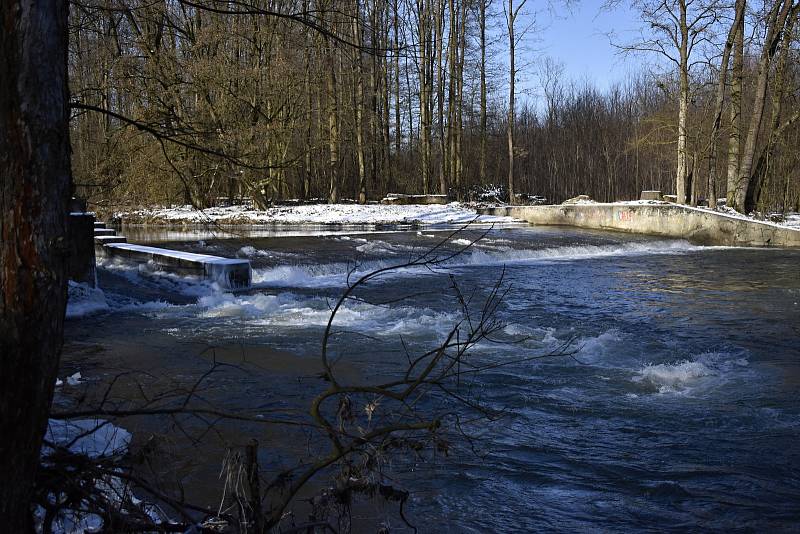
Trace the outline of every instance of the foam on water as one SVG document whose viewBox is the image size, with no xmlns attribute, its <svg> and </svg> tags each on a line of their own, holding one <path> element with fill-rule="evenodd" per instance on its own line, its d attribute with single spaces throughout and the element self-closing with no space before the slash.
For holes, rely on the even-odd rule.
<svg viewBox="0 0 800 534">
<path fill-rule="evenodd" d="M 723 384 L 731 379 L 742 376 L 750 362 L 744 357 L 735 357 L 728 353 L 713 352 L 702 354 L 693 359 L 687 359 L 669 363 L 647 364 L 633 375 L 632 381 L 661 394 L 684 394 L 691 393 L 699 389 L 706 389 Z"/>
<path fill-rule="evenodd" d="M 345 263 L 282 265 L 274 267 L 253 269 L 252 273 L 253 287 L 260 288 L 275 287 L 298 288 L 316 288 L 345 287 L 349 279 L 351 284 L 362 276 L 376 270 L 400 264 L 403 260 L 377 260 L 358 263 Z M 387 272 L 372 280 L 376 281 L 392 277 L 409 275 L 422 276 L 432 274 L 422 267 L 408 267 Z"/>
<path fill-rule="evenodd" d="M 619 256 L 630 256 L 656 254 L 677 254 L 703 250 L 684 241 L 661 241 L 644 243 L 629 243 L 599 246 L 591 245 L 558 247 L 539 249 L 516 249 L 506 246 L 482 246 L 480 241 L 474 247 L 450 260 L 441 267 L 466 267 L 480 265 L 500 265 L 508 263 L 520 263 L 558 261 L 570 261 Z M 345 285 L 348 273 L 355 267 L 353 263 L 310 264 L 284 265 L 253 270 L 253 284 L 257 287 L 332 287 Z M 356 247 L 361 252 L 380 253 L 391 257 L 404 253 L 411 257 L 416 253 L 423 253 L 425 249 L 403 245 L 397 245 L 374 239 Z M 403 262 L 401 258 L 367 261 L 357 265 L 351 276 L 351 281 L 374 270 L 395 265 Z M 423 268 L 407 268 L 393 271 L 384 276 L 422 275 L 428 272 Z M 472 242 L 465 239 L 455 239 L 449 243 L 464 246 Z M 440 257 L 448 254 L 444 251 Z"/>
<path fill-rule="evenodd" d="M 539 249 L 515 249 L 511 247 L 499 247 L 495 250 L 474 249 L 467 253 L 455 259 L 453 263 L 467 265 L 494 265 L 508 263 L 519 263 L 543 261 L 569 261 L 621 256 L 629 256 L 671 254 L 677 254 L 702 250 L 702 247 L 692 245 L 686 241 L 677 240 L 671 241 L 624 243 L 609 245 L 586 245 L 564 246 Z"/>
<path fill-rule="evenodd" d="M 517 338 L 529 338 L 545 345 L 553 345 L 561 342 L 555 337 L 556 329 L 553 327 L 530 327 L 514 323 L 504 327 L 503 332 L 507 335 Z"/>
<path fill-rule="evenodd" d="M 646 382 L 657 388 L 660 393 L 673 392 L 684 389 L 701 378 L 706 377 L 713 376 L 714 372 L 701 362 L 684 360 L 673 364 L 666 364 L 648 365 L 643 368 L 634 379 L 633 381 Z"/>
<path fill-rule="evenodd" d="M 204 296 L 198 300 L 199 318 L 238 318 L 246 320 L 254 325 L 266 325 L 284 328 L 317 328 L 326 326 L 331 313 L 330 302 L 324 298 L 299 296 L 291 293 L 272 295 L 261 294 L 238 296 L 226 293 Z M 449 330 L 459 318 L 457 314 L 410 306 L 389 307 L 349 301 L 339 309 L 334 322 L 335 328 L 346 328 L 376 336 L 391 336 L 402 335 L 418 337 L 438 336 Z"/>
<path fill-rule="evenodd" d="M 411 246 L 399 244 L 395 244 L 380 240 L 375 240 L 367 241 L 356 247 L 356 250 L 362 253 L 369 254 L 383 254 L 390 255 L 424 253 L 425 249 L 417 246 Z"/>
<path fill-rule="evenodd" d="M 68 298 L 66 310 L 66 318 L 70 319 L 83 317 L 105 311 L 109 309 L 104 292 L 101 289 L 92 287 L 84 283 L 78 283 L 70 280 L 68 287 Z"/>
</svg>

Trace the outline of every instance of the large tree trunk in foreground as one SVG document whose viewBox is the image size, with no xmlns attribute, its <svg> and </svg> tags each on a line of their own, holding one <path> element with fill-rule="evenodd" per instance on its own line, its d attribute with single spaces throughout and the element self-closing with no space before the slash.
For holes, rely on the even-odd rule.
<svg viewBox="0 0 800 534">
<path fill-rule="evenodd" d="M 0 519 L 4 532 L 31 532 L 30 500 L 55 380 L 62 341 L 66 291 L 66 222 L 70 185 L 69 119 L 67 77 L 67 28 L 68 10 L 66 1 L 0 0 L 0 179 L 0 371 Z"/>
</svg>

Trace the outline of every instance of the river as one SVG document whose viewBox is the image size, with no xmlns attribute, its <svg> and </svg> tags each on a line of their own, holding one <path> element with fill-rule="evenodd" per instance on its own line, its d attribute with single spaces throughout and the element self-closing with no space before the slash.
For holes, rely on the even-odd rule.
<svg viewBox="0 0 800 534">
<path fill-rule="evenodd" d="M 793 530 L 800 520 L 800 283 L 800 251 L 699 247 L 680 241 L 563 228 L 505 227 L 490 229 L 483 238 L 439 269 L 404 269 L 379 278 L 362 295 L 388 303 L 348 302 L 335 323 L 342 332 L 332 347 L 345 380 L 368 381 L 371 376 L 391 375 L 405 359 L 402 341 L 410 352 L 431 349 L 461 317 L 450 280 L 480 303 L 499 278 L 509 290 L 496 312 L 500 330 L 473 349 L 472 362 L 516 362 L 482 371 L 472 384 L 484 406 L 504 411 L 504 417 L 474 430 L 476 450 L 456 441 L 448 457 L 419 462 L 401 461 L 393 466 L 401 485 L 412 492 L 405 514 L 424 532 L 465 532 L 687 530 Z M 342 291 L 348 271 L 357 261 L 356 274 L 404 261 L 442 241 L 451 231 L 442 228 L 375 232 L 311 232 L 298 228 L 291 233 L 237 235 L 136 233 L 137 240 L 190 251 L 251 258 L 255 290 L 228 294 L 192 280 L 147 274 L 127 265 L 107 265 L 98 272 L 108 310 L 67 322 L 63 374 L 81 370 L 89 398 L 99 396 L 111 378 L 124 369 L 153 389 L 201 375 L 213 360 L 231 365 L 208 378 L 202 394 L 209 402 L 234 410 L 303 406 L 327 385 L 318 378 L 320 342 L 332 301 Z M 123 421 L 141 447 L 150 432 L 163 434 L 173 453 L 194 456 L 194 470 L 177 469 L 190 496 L 210 504 L 216 496 L 220 458 L 208 443 L 237 444 L 254 435 L 261 442 L 261 466 L 270 471 L 290 464 L 298 454 L 278 432 L 250 424 L 223 426 L 220 435 L 186 436 L 183 429 L 157 422 Z M 444 248 L 455 252 L 487 231 L 473 227 L 453 236 Z M 139 397 L 132 379 L 123 378 L 112 396 L 119 403 Z M 367 525 L 390 520 L 392 507 L 362 510 Z M 393 532 L 409 531 L 393 516 Z"/>
</svg>

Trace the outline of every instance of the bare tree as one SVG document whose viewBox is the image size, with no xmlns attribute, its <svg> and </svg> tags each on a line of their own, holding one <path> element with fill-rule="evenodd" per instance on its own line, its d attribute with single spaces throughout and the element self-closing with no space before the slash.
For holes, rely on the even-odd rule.
<svg viewBox="0 0 800 534">
<path fill-rule="evenodd" d="M 717 141 L 721 125 L 725 91 L 727 83 L 728 67 L 731 52 L 741 31 L 744 18 L 745 4 L 744 0 L 739 0 L 736 4 L 734 19 L 729 30 L 723 50 L 720 66 L 716 91 L 711 133 L 709 140 L 709 169 L 707 186 L 709 207 L 715 208 L 717 201 L 717 166 L 716 162 L 717 150 Z"/>
<path fill-rule="evenodd" d="M 733 196 L 734 203 L 730 206 L 740 211 L 746 211 L 749 206 L 746 205 L 746 197 L 752 177 L 753 162 L 755 156 L 756 146 L 760 132 L 767 99 L 767 86 L 773 58 L 780 47 L 780 42 L 788 16 L 792 10 L 793 0 L 777 0 L 772 3 L 765 22 L 766 35 L 762 47 L 757 67 L 758 71 L 752 105 L 752 111 L 740 163 L 738 178 Z"/>
<path fill-rule="evenodd" d="M 514 0 L 508 0 L 507 8 L 504 4 L 506 23 L 508 33 L 509 73 L 509 87 L 508 114 L 506 130 L 508 157 L 508 172 L 507 176 L 508 192 L 507 190 L 509 204 L 515 204 L 514 171 L 514 130 L 516 119 L 515 101 L 516 81 L 518 70 L 516 63 L 516 49 L 525 32 L 515 32 L 515 27 L 519 15 L 528 0 L 521 0 L 515 7 Z"/>
<path fill-rule="evenodd" d="M 677 157 L 675 184 L 678 203 L 686 204 L 690 185 L 688 180 L 690 175 L 689 152 L 687 147 L 690 94 L 690 71 L 697 62 L 693 59 L 696 48 L 703 45 L 709 38 L 708 33 L 718 19 L 719 6 L 717 0 L 672 0 L 666 1 L 634 0 L 631 4 L 640 14 L 642 21 L 648 26 L 637 42 L 618 46 L 625 51 L 652 52 L 674 64 L 677 69 L 678 80 Z M 614 5 L 618 2 L 611 2 L 606 5 Z"/>
<path fill-rule="evenodd" d="M 736 184 L 738 180 L 740 160 L 741 138 L 742 108 L 743 67 L 744 59 L 744 34 L 745 22 L 743 16 L 738 24 L 734 41 L 731 88 L 730 107 L 730 133 L 728 139 L 726 205 L 733 206 L 736 202 L 735 198 Z M 736 10 L 746 10 L 746 0 L 736 0 Z"/>
</svg>

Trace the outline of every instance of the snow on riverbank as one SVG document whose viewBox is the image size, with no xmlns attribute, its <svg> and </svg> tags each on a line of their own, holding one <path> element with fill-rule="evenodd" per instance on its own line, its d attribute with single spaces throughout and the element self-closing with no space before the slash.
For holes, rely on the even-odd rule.
<svg viewBox="0 0 800 534">
<path fill-rule="evenodd" d="M 48 494 L 53 513 L 50 517 L 42 507 L 35 509 L 36 532 L 50 531 L 59 534 L 75 534 L 100 531 L 105 526 L 99 512 L 108 512 L 110 507 L 122 516 L 134 513 L 139 517 L 148 518 L 155 522 L 163 521 L 163 514 L 155 507 L 135 497 L 126 481 L 115 473 L 113 461 L 127 454 L 132 436 L 128 431 L 103 419 L 58 420 L 49 419 L 42 454 L 43 468 L 51 467 L 58 457 L 57 448 L 85 458 L 84 462 L 105 466 L 106 474 L 100 468 L 90 479 L 83 473 L 76 471 L 71 475 L 76 486 L 80 485 L 85 494 L 76 493 L 75 488 L 65 486 L 63 494 L 57 486 L 55 493 Z M 76 469 L 72 465 L 65 463 L 66 469 Z M 77 459 L 75 465 L 82 465 Z"/>
<path fill-rule="evenodd" d="M 129 223 L 184 224 L 279 224 L 312 225 L 359 225 L 404 224 L 430 225 L 441 224 L 461 224 L 473 221 L 481 223 L 510 223 L 518 221 L 510 217 L 477 215 L 474 209 L 459 203 L 454 202 L 446 205 L 315 204 L 292 206 L 279 206 L 263 210 L 250 209 L 245 206 L 220 207 L 197 210 L 189 206 L 166 208 L 156 208 L 114 213 L 113 219 Z"/>
</svg>

